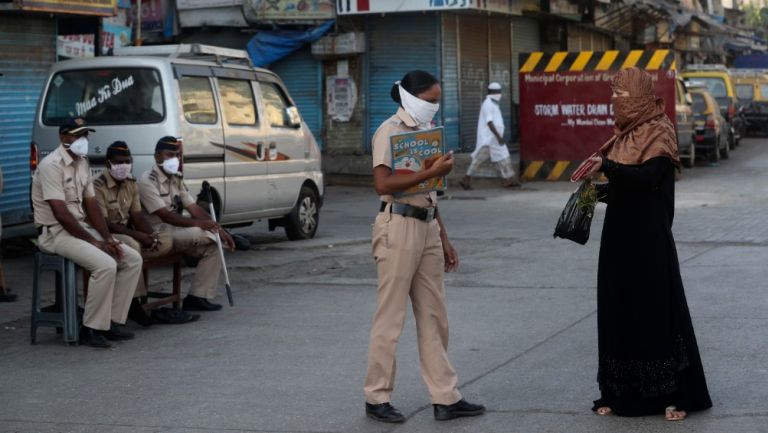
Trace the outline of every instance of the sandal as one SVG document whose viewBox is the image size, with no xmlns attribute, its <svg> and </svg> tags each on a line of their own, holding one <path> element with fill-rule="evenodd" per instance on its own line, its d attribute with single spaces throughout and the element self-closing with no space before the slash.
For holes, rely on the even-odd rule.
<svg viewBox="0 0 768 433">
<path fill-rule="evenodd" d="M 595 411 L 598 415 L 603 416 L 608 416 L 613 415 L 611 408 L 606 406 L 598 407 Z"/>
<path fill-rule="evenodd" d="M 681 421 L 685 419 L 687 415 L 686 411 L 677 410 L 676 406 L 669 406 L 665 408 L 665 421 Z"/>
</svg>

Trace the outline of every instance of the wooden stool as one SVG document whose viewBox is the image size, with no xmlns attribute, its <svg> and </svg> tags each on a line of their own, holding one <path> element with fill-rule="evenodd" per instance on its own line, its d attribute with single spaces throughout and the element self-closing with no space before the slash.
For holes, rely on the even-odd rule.
<svg viewBox="0 0 768 433">
<path fill-rule="evenodd" d="M 172 303 L 176 309 L 181 308 L 181 269 L 184 258 L 183 254 L 170 254 L 165 256 L 153 259 L 144 259 L 143 263 L 142 274 L 144 285 L 147 291 L 147 298 L 158 298 L 150 302 L 146 302 L 143 306 L 144 310 L 148 313 L 153 309 L 160 306 Z M 162 267 L 163 266 L 172 265 L 173 271 L 172 291 L 170 294 L 166 292 L 154 292 L 149 290 L 149 270 L 153 268 Z M 83 271 L 83 284 L 84 304 L 87 299 L 90 274 L 85 268 Z"/>
<path fill-rule="evenodd" d="M 155 259 L 145 259 L 143 263 L 143 276 L 144 284 L 147 290 L 147 298 L 158 298 L 151 302 L 146 302 L 143 307 L 147 313 L 158 306 L 172 303 L 176 309 L 181 308 L 181 268 L 184 258 L 182 254 L 171 254 Z M 168 265 L 172 265 L 173 273 L 172 291 L 169 295 L 167 292 L 154 292 L 149 290 L 149 269 Z"/>
</svg>

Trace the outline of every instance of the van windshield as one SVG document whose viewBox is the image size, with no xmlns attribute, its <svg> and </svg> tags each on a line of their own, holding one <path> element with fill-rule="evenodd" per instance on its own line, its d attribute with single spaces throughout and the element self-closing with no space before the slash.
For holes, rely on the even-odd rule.
<svg viewBox="0 0 768 433">
<path fill-rule="evenodd" d="M 47 93 L 42 116 L 44 125 L 59 125 L 68 117 L 83 117 L 89 125 L 147 124 L 160 122 L 166 117 L 160 75 L 157 70 L 148 68 L 120 68 L 118 69 L 96 69 L 65 71 L 57 73 L 52 79 Z"/>
</svg>

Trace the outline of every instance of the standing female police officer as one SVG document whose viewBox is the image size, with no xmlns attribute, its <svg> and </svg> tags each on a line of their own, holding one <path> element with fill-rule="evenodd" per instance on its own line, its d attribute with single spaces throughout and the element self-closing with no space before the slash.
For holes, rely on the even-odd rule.
<svg viewBox="0 0 768 433">
<path fill-rule="evenodd" d="M 411 298 L 416 323 L 422 375 L 432 398 L 435 419 L 442 420 L 483 414 L 485 407 L 464 401 L 457 388 L 457 376 L 447 357 L 448 330 L 447 315 L 444 301 L 443 272 L 457 269 L 459 262 L 457 253 L 449 241 L 437 208 L 437 195 L 432 192 L 394 198 L 392 194 L 401 192 L 428 179 L 446 175 L 453 167 L 452 154 L 444 155 L 429 168 L 416 173 L 393 175 L 389 137 L 394 134 L 428 128 L 439 107 L 441 88 L 436 78 L 424 71 L 412 71 L 392 87 L 391 98 L 400 105 L 397 112 L 379 127 L 373 138 L 373 167 L 375 190 L 381 197 L 380 211 L 374 223 L 372 245 L 378 273 L 377 307 L 371 331 L 367 373 L 364 386 L 367 416 L 381 422 L 404 422 L 404 416 L 389 403 L 395 380 L 396 347 L 405 319 L 407 299 Z"/>
</svg>

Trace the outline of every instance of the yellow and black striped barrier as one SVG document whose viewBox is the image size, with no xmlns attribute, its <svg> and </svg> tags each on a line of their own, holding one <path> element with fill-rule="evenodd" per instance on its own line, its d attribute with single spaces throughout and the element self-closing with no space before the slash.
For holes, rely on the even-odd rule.
<svg viewBox="0 0 768 433">
<path fill-rule="evenodd" d="M 613 50 L 602 52 L 585 51 L 579 52 L 557 52 L 553 53 L 533 52 L 520 55 L 520 74 L 533 73 L 547 73 L 593 71 L 616 71 L 629 68 L 636 67 L 650 71 L 665 70 L 676 70 L 674 51 L 666 49 L 657 50 L 641 50 L 623 51 Z M 526 180 L 545 180 L 554 181 L 568 179 L 582 161 L 558 160 L 551 161 L 543 160 L 521 160 L 521 179 Z M 521 129 L 532 125 L 521 125 Z M 524 81 L 521 75 L 520 83 Z"/>
</svg>

